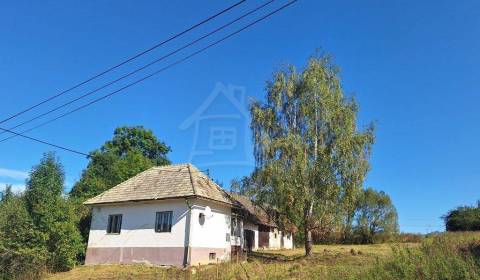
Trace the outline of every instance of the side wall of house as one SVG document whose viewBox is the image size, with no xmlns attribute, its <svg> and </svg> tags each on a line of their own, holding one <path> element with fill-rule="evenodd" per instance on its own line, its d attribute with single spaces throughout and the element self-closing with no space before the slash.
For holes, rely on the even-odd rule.
<svg viewBox="0 0 480 280">
<path fill-rule="evenodd" d="M 86 264 L 123 263 L 129 263 L 146 262 L 155 264 L 170 265 L 182 265 L 184 258 L 186 217 L 188 212 L 188 207 L 183 199 L 177 200 L 168 200 L 153 202 L 135 203 L 95 206 L 92 209 L 92 219 L 87 251 L 86 258 Z M 172 225 L 171 232 L 155 232 L 155 227 L 156 213 L 162 211 L 172 211 Z M 120 234 L 107 234 L 108 215 L 122 214 L 122 222 Z"/>
<path fill-rule="evenodd" d="M 288 249 L 293 249 L 293 235 L 290 233 L 284 233 L 282 234 L 283 242 L 283 248 Z"/>
<path fill-rule="evenodd" d="M 229 260 L 231 252 L 230 241 L 230 230 L 231 208 L 230 206 L 206 200 L 195 199 L 192 203 L 191 233 L 190 240 L 191 251 L 190 262 L 193 265 L 211 263 L 221 261 Z M 200 213 L 205 214 L 206 206 L 210 206 L 211 211 L 209 216 L 200 217 Z"/>
<path fill-rule="evenodd" d="M 245 223 L 244 221 L 244 230 L 250 230 L 254 232 L 254 239 L 253 250 L 258 250 L 259 246 L 259 229 L 258 225 L 254 224 L 250 222 L 246 221 Z"/>
<path fill-rule="evenodd" d="M 273 228 L 269 233 L 269 249 L 280 249 L 281 247 L 281 233 L 277 228 Z"/>
</svg>

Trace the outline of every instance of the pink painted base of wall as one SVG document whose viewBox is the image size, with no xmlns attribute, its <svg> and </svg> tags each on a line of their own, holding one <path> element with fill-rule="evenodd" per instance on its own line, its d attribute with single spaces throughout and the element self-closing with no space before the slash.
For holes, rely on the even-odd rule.
<svg viewBox="0 0 480 280">
<path fill-rule="evenodd" d="M 230 259 L 230 250 L 222 248 L 207 248 L 193 247 L 195 248 L 191 248 L 191 265 L 205 264 L 218 262 L 217 261 L 217 257 L 219 261 L 225 261 Z M 216 255 L 214 259 L 210 259 L 210 253 L 215 253 Z"/>
<path fill-rule="evenodd" d="M 149 263 L 159 265 L 164 265 L 183 266 L 184 256 L 184 247 L 89 247 L 87 250 L 85 264 L 87 265 L 106 264 L 122 264 Z M 194 265 L 216 262 L 217 258 L 222 261 L 229 259 L 230 253 L 227 249 L 221 248 L 199 248 L 195 247 L 191 249 L 191 264 Z M 209 253 L 216 253 L 216 258 L 211 261 Z"/>
<path fill-rule="evenodd" d="M 87 250 L 85 264 L 89 265 L 100 264 L 129 264 L 146 262 L 159 265 L 169 265 L 182 266 L 184 257 L 184 247 L 89 247 Z"/>
</svg>

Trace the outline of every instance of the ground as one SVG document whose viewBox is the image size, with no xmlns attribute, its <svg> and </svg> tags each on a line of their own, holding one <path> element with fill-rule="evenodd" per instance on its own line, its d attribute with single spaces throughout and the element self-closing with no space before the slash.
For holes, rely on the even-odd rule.
<svg viewBox="0 0 480 280">
<path fill-rule="evenodd" d="M 304 249 L 265 251 L 257 252 L 249 256 L 247 261 L 195 267 L 188 270 L 141 265 L 116 265 L 80 266 L 68 272 L 47 275 L 46 279 L 54 280 L 67 279 L 77 280 L 84 279 L 210 279 L 266 279 L 295 278 L 299 279 L 315 275 L 322 279 L 322 275 L 328 276 L 333 270 L 338 276 L 345 269 L 352 270 L 352 268 L 359 271 L 369 268 L 379 260 L 390 258 L 393 247 L 418 247 L 419 243 L 403 243 L 397 244 L 351 245 L 315 245 L 313 249 L 314 255 L 310 258 L 303 258 Z"/>
</svg>

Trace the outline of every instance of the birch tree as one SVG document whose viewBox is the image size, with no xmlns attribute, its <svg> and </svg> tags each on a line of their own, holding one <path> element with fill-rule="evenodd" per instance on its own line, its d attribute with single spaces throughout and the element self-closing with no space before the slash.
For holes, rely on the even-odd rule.
<svg viewBox="0 0 480 280">
<path fill-rule="evenodd" d="M 305 252 L 308 257 L 312 254 L 312 231 L 338 222 L 339 217 L 345 217 L 348 211 L 354 212 L 354 199 L 363 182 L 365 175 L 369 168 L 368 158 L 374 138 L 372 124 L 360 131 L 357 126 L 357 116 L 358 106 L 354 99 L 345 97 L 338 75 L 339 71 L 329 55 L 321 54 L 311 58 L 306 68 L 299 72 L 292 66 L 274 73 L 272 80 L 267 82 L 265 102 L 254 101 L 250 108 L 252 120 L 251 125 L 253 136 L 256 167 L 254 174 L 258 181 L 256 185 L 256 195 L 258 200 L 273 206 L 283 215 L 303 230 L 305 241 Z"/>
</svg>

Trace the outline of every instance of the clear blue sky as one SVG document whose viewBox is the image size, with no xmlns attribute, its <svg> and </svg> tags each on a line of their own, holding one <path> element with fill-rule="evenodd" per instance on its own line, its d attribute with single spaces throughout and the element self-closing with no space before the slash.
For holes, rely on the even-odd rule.
<svg viewBox="0 0 480 280">
<path fill-rule="evenodd" d="M 342 70 L 341 75 L 345 92 L 356 96 L 360 105 L 360 124 L 377 121 L 376 141 L 371 162 L 373 166 L 365 185 L 389 192 L 398 210 L 402 231 L 426 232 L 442 228 L 440 217 L 448 210 L 461 204 L 473 204 L 479 198 L 480 167 L 478 139 L 480 135 L 479 93 L 480 37 L 480 1 L 311 1 L 301 0 L 294 5 L 270 19 L 193 59 L 126 91 L 120 95 L 35 131 L 29 135 L 87 152 L 98 147 L 111 136 L 114 128 L 123 125 L 143 125 L 153 130 L 157 136 L 172 147 L 171 160 L 176 163 L 191 161 L 203 168 L 209 168 L 212 176 L 228 186 L 232 178 L 247 175 L 253 167 L 250 133 L 240 107 L 242 91 L 249 98 L 263 99 L 265 81 L 270 78 L 273 70 L 286 63 L 302 66 L 310 54 L 320 47 L 333 54 Z M 108 67 L 225 7 L 234 1 L 210 1 L 92 1 L 13 1 L 3 4 L 0 10 L 0 119 L 5 117 Z M 49 148 L 22 138 L 0 143 L 0 183 L 16 183 L 20 189 L 26 173 Z M 113 77 L 163 54 L 261 2 L 247 0 L 239 9 L 152 53 L 148 56 L 54 103 L 59 104 L 109 80 Z M 74 154 L 57 151 L 66 169 L 68 185 L 74 184 L 87 164 L 87 160 Z M 218 84 L 237 86 L 235 103 L 221 95 L 211 103 L 207 102 Z M 233 134 L 238 139 L 221 146 L 209 140 L 219 130 L 226 135 Z M 2 125 L 9 128 L 20 119 Z M 210 149 L 211 154 L 192 154 Z M 195 131 L 196 120 L 200 120 L 199 131 Z M 194 148 L 195 134 L 198 141 Z"/>
</svg>

